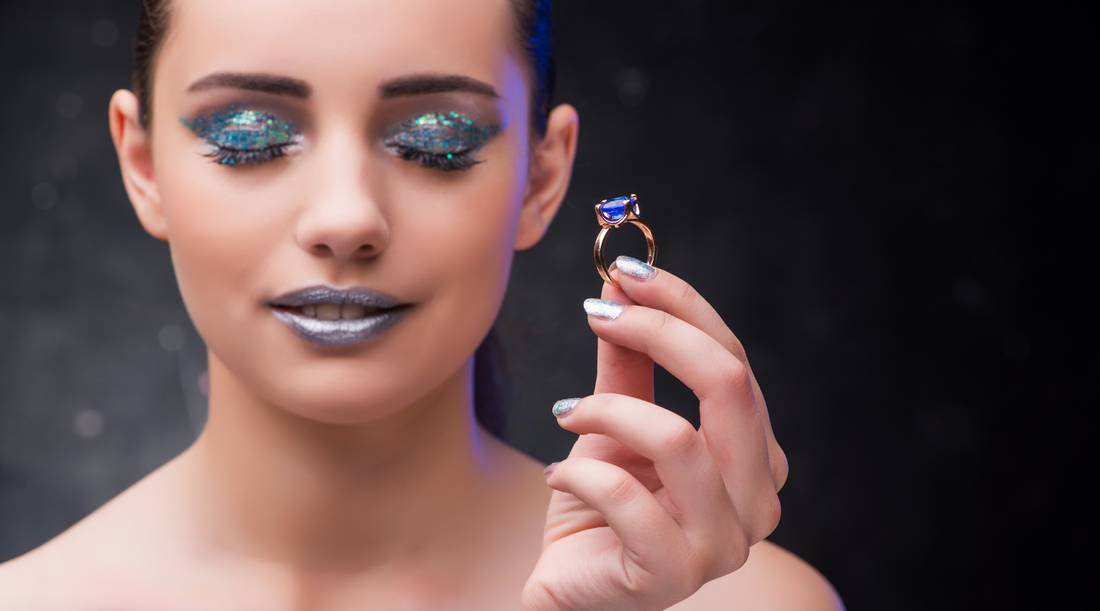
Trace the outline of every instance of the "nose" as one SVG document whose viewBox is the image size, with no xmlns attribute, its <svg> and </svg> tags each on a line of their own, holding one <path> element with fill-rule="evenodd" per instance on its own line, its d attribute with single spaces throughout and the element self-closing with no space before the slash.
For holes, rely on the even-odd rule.
<svg viewBox="0 0 1100 611">
<path fill-rule="evenodd" d="M 341 144 L 336 143 L 317 158 L 319 167 L 308 204 L 299 216 L 296 231 L 296 238 L 300 247 L 314 256 L 342 260 L 362 260 L 378 256 L 389 245 L 390 231 L 386 216 L 380 207 L 367 178 L 369 169 L 364 144 L 348 141 Z"/>
</svg>

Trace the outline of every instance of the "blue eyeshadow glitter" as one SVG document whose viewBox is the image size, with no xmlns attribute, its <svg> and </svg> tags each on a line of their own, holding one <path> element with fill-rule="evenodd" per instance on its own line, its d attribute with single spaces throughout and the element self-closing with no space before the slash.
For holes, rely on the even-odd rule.
<svg viewBox="0 0 1100 611">
<path fill-rule="evenodd" d="M 391 145 L 443 156 L 449 159 L 460 153 L 476 151 L 501 130 L 501 125 L 482 126 L 456 112 L 452 111 L 447 113 L 431 113 L 403 122 L 400 127 L 391 132 L 388 143 Z"/>
<path fill-rule="evenodd" d="M 181 123 L 212 146 L 231 151 L 242 151 L 257 152 L 296 143 L 301 135 L 294 125 L 275 116 L 233 104 L 224 110 L 200 114 L 193 119 L 180 118 Z M 231 157 L 217 157 L 220 163 L 232 165 L 238 162 L 237 158 Z"/>
</svg>

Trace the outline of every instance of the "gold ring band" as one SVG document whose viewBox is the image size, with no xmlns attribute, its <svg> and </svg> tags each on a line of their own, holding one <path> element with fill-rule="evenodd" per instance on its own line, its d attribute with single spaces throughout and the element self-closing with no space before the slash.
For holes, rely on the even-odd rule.
<svg viewBox="0 0 1100 611">
<path fill-rule="evenodd" d="M 596 239 L 594 247 L 594 259 L 597 270 L 604 281 L 616 287 L 621 287 L 610 275 L 603 251 L 606 238 L 612 229 L 622 226 L 628 223 L 637 226 L 644 234 L 647 246 L 647 265 L 653 266 L 656 260 L 657 248 L 652 231 L 646 223 L 639 218 L 640 209 L 637 203 L 637 196 L 633 194 L 629 197 L 612 198 L 602 201 L 595 206 L 598 221 L 602 228 Z"/>
</svg>

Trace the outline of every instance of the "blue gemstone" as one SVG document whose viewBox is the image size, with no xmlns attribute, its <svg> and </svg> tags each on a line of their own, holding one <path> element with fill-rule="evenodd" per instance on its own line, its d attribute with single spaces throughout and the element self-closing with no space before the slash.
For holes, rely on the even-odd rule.
<svg viewBox="0 0 1100 611">
<path fill-rule="evenodd" d="M 628 207 L 636 206 L 630 197 L 620 197 L 601 202 L 599 209 L 600 216 L 609 223 L 619 223 L 627 214 Z M 635 208 L 635 214 L 638 214 Z"/>
</svg>

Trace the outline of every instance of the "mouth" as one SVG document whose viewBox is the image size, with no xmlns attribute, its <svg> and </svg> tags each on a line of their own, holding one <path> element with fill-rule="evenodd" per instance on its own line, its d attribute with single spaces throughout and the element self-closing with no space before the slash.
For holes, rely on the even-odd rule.
<svg viewBox="0 0 1100 611">
<path fill-rule="evenodd" d="M 319 285 L 287 293 L 267 302 L 276 318 L 301 338 L 315 344 L 333 346 L 352 345 L 370 340 L 392 327 L 411 308 L 411 304 L 403 303 L 387 295 L 365 288 L 337 289 Z"/>
</svg>

